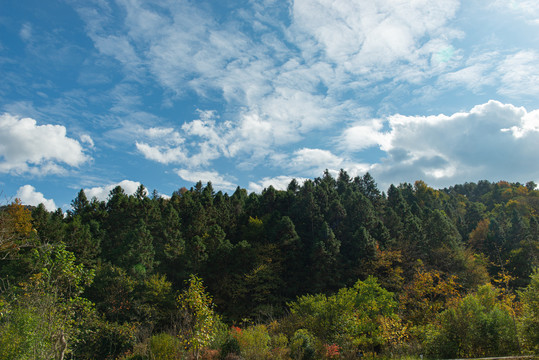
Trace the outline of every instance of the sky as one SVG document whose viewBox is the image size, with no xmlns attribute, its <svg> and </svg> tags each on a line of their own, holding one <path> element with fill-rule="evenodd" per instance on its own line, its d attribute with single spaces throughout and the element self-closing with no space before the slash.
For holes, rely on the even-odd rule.
<svg viewBox="0 0 539 360">
<path fill-rule="evenodd" d="M 322 176 L 325 169 L 335 176 L 341 168 L 354 177 L 369 172 L 384 192 L 390 184 L 422 180 L 435 189 L 478 180 L 522 182 L 539 180 L 539 3 L 534 0 L 241 0 L 230 1 L 138 0 L 8 0 L 0 1 L 0 203 L 19 198 L 27 205 L 45 204 L 48 210 L 67 209 L 81 188 L 90 197 L 106 200 L 111 189 L 120 184 L 128 194 L 141 185 L 166 197 L 181 188 L 211 181 L 214 189 L 231 193 L 239 186 L 258 193 L 271 185 L 283 190 L 293 177 L 301 181 Z"/>
</svg>

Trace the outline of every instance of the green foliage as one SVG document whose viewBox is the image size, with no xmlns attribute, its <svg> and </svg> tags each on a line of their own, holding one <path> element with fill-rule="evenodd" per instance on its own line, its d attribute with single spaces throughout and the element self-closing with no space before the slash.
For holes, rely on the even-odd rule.
<svg viewBox="0 0 539 360">
<path fill-rule="evenodd" d="M 109 322 L 97 317 L 93 317 L 84 324 L 84 331 L 81 333 L 80 340 L 76 347 L 74 352 L 75 358 L 88 360 L 97 359 L 114 359 L 127 352 L 136 344 L 137 336 L 137 328 L 136 324 Z"/>
<path fill-rule="evenodd" d="M 220 350 L 220 359 L 222 360 L 226 359 L 229 355 L 230 354 L 234 355 L 239 356 L 241 351 L 240 345 L 238 340 L 237 337 L 233 336 L 228 336 L 224 343 L 221 345 Z"/>
<path fill-rule="evenodd" d="M 518 344 L 515 324 L 508 309 L 497 299 L 499 292 L 489 284 L 479 288 L 477 292 L 466 296 L 453 307 L 442 312 L 439 317 L 440 327 L 431 327 L 428 334 L 427 347 L 430 354 L 435 357 L 450 358 L 499 356 L 512 354 L 518 352 Z"/>
<path fill-rule="evenodd" d="M 265 325 L 254 325 L 246 328 L 234 334 L 239 344 L 240 348 L 240 353 L 244 359 L 248 360 L 267 359 L 271 359 L 270 346 L 271 338 Z"/>
<path fill-rule="evenodd" d="M 133 196 L 118 187 L 112 190 L 107 201 L 89 200 L 81 190 L 66 217 L 61 210 L 49 213 L 42 204 L 32 209 L 16 202 L 0 209 L 0 358 L 25 358 L 35 353 L 44 359 L 62 355 L 85 359 L 123 357 L 150 359 L 152 345 L 163 358 L 180 342 L 185 357 L 215 357 L 218 349 L 232 348 L 237 339 L 243 358 L 334 357 L 353 358 L 357 352 L 406 355 L 427 349 L 433 354 L 506 354 L 519 351 L 514 342 L 516 327 L 523 351 L 537 353 L 537 275 L 532 271 L 539 266 L 539 193 L 532 184 L 480 181 L 437 190 L 420 181 L 390 186 L 386 195 L 379 190 L 370 174 L 353 178 L 342 170 L 336 179 L 327 170 L 322 177 L 303 182 L 292 181 L 285 192 L 269 187 L 258 195 L 239 188 L 231 195 L 214 191 L 210 182 L 174 192 L 172 198 L 148 197 L 142 185 Z M 245 327 L 240 336 L 232 337 L 213 307 L 215 302 L 227 323 L 246 323 L 245 318 L 279 323 L 266 331 L 262 325 Z M 483 288 L 477 291 L 479 284 L 495 282 L 501 291 Z M 290 316 L 285 316 L 287 302 L 290 306 Z M 161 334 L 176 333 L 177 339 Z"/>
<path fill-rule="evenodd" d="M 539 354 L 539 269 L 536 268 L 532 275 L 530 284 L 523 290 L 519 293 L 522 303 L 522 316 L 519 325 L 519 333 L 522 345 L 529 353 Z"/>
<path fill-rule="evenodd" d="M 0 358 L 5 359 L 32 359 L 35 352 L 40 353 L 44 352 L 46 348 L 51 346 L 47 340 L 45 333 L 41 331 L 40 320 L 37 314 L 27 311 L 27 309 L 20 307 L 16 307 L 9 312 L 9 314 L 4 313 L 0 318 Z"/>
<path fill-rule="evenodd" d="M 61 244 L 56 246 L 48 245 L 32 251 L 33 265 L 33 272 L 26 281 L 20 284 L 20 288 L 14 290 L 11 307 L 0 319 L 0 332 L 7 351 L 22 358 L 31 353 L 33 357 L 44 358 L 60 357 L 70 352 L 79 339 L 82 329 L 77 325 L 85 320 L 92 311 L 91 304 L 80 296 L 85 288 L 93 279 L 93 272 L 85 269 L 82 264 L 76 264 L 75 257 L 71 252 L 65 250 L 65 245 Z"/>
<path fill-rule="evenodd" d="M 190 351 L 195 359 L 199 358 L 201 349 L 210 344 L 216 335 L 216 328 L 220 320 L 218 315 L 214 312 L 213 307 L 212 298 L 205 290 L 201 279 L 192 274 L 187 284 L 189 286 L 179 295 L 177 300 L 180 314 L 181 324 L 179 336 L 185 349 Z"/>
<path fill-rule="evenodd" d="M 324 343 L 336 343 L 344 347 L 355 349 L 360 348 L 370 352 L 374 347 L 382 344 L 384 340 L 382 336 L 381 317 L 394 317 L 397 303 L 393 298 L 393 294 L 382 288 L 374 277 L 368 277 L 365 282 L 359 281 L 351 288 L 343 288 L 336 294 L 328 297 L 322 294 L 301 296 L 296 302 L 289 304 L 290 310 L 296 321 L 298 326 L 306 329 Z"/>
<path fill-rule="evenodd" d="M 149 342 L 150 352 L 150 359 L 161 360 L 172 360 L 181 359 L 182 349 L 180 340 L 176 337 L 167 333 L 161 333 L 151 337 Z"/>
<path fill-rule="evenodd" d="M 298 329 L 294 334 L 290 342 L 291 356 L 294 360 L 310 360 L 315 359 L 315 341 L 314 337 L 310 334 L 308 330 L 304 329 Z"/>
</svg>

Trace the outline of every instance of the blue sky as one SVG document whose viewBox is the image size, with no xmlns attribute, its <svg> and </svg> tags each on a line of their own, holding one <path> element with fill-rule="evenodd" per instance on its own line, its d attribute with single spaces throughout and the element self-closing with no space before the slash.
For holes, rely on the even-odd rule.
<svg viewBox="0 0 539 360">
<path fill-rule="evenodd" d="M 115 185 L 120 184 L 130 193 L 141 183 L 165 196 L 184 186 L 191 187 L 197 180 L 211 181 L 216 190 L 233 191 L 237 185 L 258 192 L 269 185 L 284 189 L 291 178 L 304 179 L 320 176 L 326 168 L 335 175 L 341 167 L 354 176 L 370 172 L 384 191 L 389 184 L 422 180 L 435 188 L 477 180 L 539 181 L 539 3 L 534 0 L 495 1 L 419 0 L 267 0 L 251 1 L 113 0 L 19 1 L 9 0 L 0 2 L 0 189 L 4 202 L 17 196 L 31 206 L 43 201 L 50 210 L 61 206 L 65 212 L 81 187 L 90 195 L 104 200 Z"/>
</svg>

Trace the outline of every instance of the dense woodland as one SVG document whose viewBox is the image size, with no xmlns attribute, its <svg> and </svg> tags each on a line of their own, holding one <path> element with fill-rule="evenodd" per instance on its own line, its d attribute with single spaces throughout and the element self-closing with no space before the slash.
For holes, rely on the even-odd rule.
<svg viewBox="0 0 539 360">
<path fill-rule="evenodd" d="M 351 359 L 361 357 L 398 358 L 407 357 L 444 358 L 539 354 L 539 192 L 532 181 L 526 184 L 482 181 L 435 190 L 421 181 L 391 187 L 383 193 L 369 174 L 353 178 L 342 170 L 336 179 L 326 171 L 321 177 L 301 184 L 293 180 L 285 192 L 269 187 L 258 195 L 239 188 L 232 194 L 215 192 L 210 183 L 174 192 L 171 199 L 149 194 L 142 185 L 133 196 L 116 187 L 105 202 L 87 198 L 81 189 L 67 214 L 47 211 L 43 205 L 33 208 L 22 206 L 18 200 L 5 205 L 0 212 L 0 359 Z"/>
</svg>

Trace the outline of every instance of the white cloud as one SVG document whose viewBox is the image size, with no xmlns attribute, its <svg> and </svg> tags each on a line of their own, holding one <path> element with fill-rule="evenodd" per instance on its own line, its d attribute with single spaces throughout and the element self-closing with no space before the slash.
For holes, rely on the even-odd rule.
<svg viewBox="0 0 539 360">
<path fill-rule="evenodd" d="M 237 188 L 237 184 L 233 183 L 233 179 L 228 180 L 217 172 L 215 171 L 195 171 L 184 169 L 178 169 L 177 172 L 178 176 L 187 181 L 194 183 L 200 181 L 204 184 L 208 182 L 211 182 L 214 189 L 233 190 Z"/>
<path fill-rule="evenodd" d="M 506 15 L 507 11 L 508 10 L 518 15 L 532 23 L 539 24 L 539 3 L 535 0 L 497 0 L 492 4 L 497 7 Z"/>
<path fill-rule="evenodd" d="M 131 195 L 135 193 L 138 188 L 142 183 L 129 180 L 124 180 L 118 183 L 107 185 L 99 187 L 94 187 L 83 190 L 88 198 L 89 199 L 96 198 L 100 201 L 106 201 L 110 193 L 115 187 L 119 186 L 123 189 L 126 194 Z"/>
<path fill-rule="evenodd" d="M 528 95 L 529 96 L 539 96 L 539 55 L 536 51 L 526 50 L 509 56 L 497 67 L 501 78 L 501 86 L 499 93 L 517 97 Z"/>
<path fill-rule="evenodd" d="M 262 179 L 257 182 L 249 182 L 248 190 L 251 192 L 261 193 L 265 189 L 270 187 L 268 186 L 273 186 L 277 190 L 286 190 L 291 181 L 294 179 L 301 185 L 308 179 L 306 178 L 301 178 L 289 176 L 282 175 L 275 177 L 266 177 Z"/>
<path fill-rule="evenodd" d="M 323 50 L 329 61 L 343 67 L 345 71 L 366 76 L 374 69 L 379 69 L 371 74 L 375 77 L 384 76 L 383 72 L 391 69 L 380 70 L 380 66 L 385 66 L 400 61 L 414 61 L 419 64 L 429 60 L 417 58 L 421 53 L 423 36 L 446 38 L 451 33 L 443 29 L 445 23 L 454 16 L 459 4 L 457 0 L 419 1 L 408 1 L 404 0 L 390 1 L 382 0 L 361 2 L 317 0 L 295 0 L 293 8 L 294 29 L 299 37 L 296 41 L 303 45 L 304 51 L 315 52 L 319 47 Z M 393 66 L 394 74 L 398 71 L 398 67 Z"/>
<path fill-rule="evenodd" d="M 212 16 L 211 7 L 203 8 L 189 2 L 162 2 L 158 10 L 147 2 L 120 0 L 126 11 L 117 31 L 109 30 L 107 21 L 110 8 L 106 7 L 105 15 L 84 13 L 90 34 L 99 51 L 120 61 L 127 71 L 155 79 L 173 98 L 194 93 L 207 101 L 223 100 L 225 104 L 219 118 L 215 111 L 200 111 L 198 119 L 167 127 L 147 127 L 131 128 L 137 150 L 147 159 L 165 164 L 182 164 L 177 174 L 188 181 L 209 180 L 224 187 L 234 187 L 231 181 L 212 171 L 199 171 L 221 157 L 233 158 L 240 169 L 253 168 L 262 164 L 279 167 L 289 174 L 316 176 L 328 167 L 332 172 L 342 168 L 358 173 L 375 170 L 387 179 L 392 175 L 432 179 L 440 183 L 463 176 L 479 176 L 481 167 L 491 168 L 489 154 L 496 154 L 506 160 L 511 157 L 486 142 L 486 138 L 519 148 L 520 144 L 536 134 L 535 118 L 519 109 L 498 103 L 488 103 L 463 113 L 423 117 L 394 115 L 386 119 L 364 120 L 371 111 L 380 114 L 396 112 L 391 101 L 411 92 L 413 86 L 423 86 L 416 93 L 426 92 L 420 100 L 443 95 L 443 91 L 465 88 L 477 94 L 490 87 L 498 87 L 498 93 L 514 97 L 539 94 L 539 55 L 533 50 L 514 53 L 483 52 L 477 47 L 470 57 L 452 41 L 465 36 L 450 23 L 460 6 L 459 0 L 380 0 L 352 2 L 345 0 L 297 0 L 291 3 L 289 18 L 284 21 L 263 15 L 263 7 L 253 3 L 241 8 L 233 18 Z M 352 158 L 377 146 L 388 156 L 373 168 Z M 309 148 L 314 131 L 338 142 L 335 151 Z M 127 111 L 140 102 L 140 97 L 127 97 L 122 94 L 116 111 Z M 360 104 L 375 103 L 377 98 L 384 98 L 376 110 L 370 110 Z M 530 9 L 531 1 L 520 1 L 519 6 Z M 264 185 L 264 179 L 252 185 L 254 189 Z M 343 131 L 337 129 L 342 123 L 348 127 Z M 120 51 L 112 54 L 115 45 Z M 328 150 L 334 142 L 324 146 Z"/>
<path fill-rule="evenodd" d="M 88 134 L 84 134 L 80 136 L 81 143 L 82 142 L 89 145 L 89 147 L 93 149 L 94 147 L 94 142 L 92 138 Z"/>
<path fill-rule="evenodd" d="M 395 76 L 417 82 L 428 69 L 431 57 L 448 48 L 453 49 L 448 42 L 460 34 L 442 27 L 454 14 L 459 5 L 456 0 L 410 2 L 402 0 L 395 2 L 380 1 L 355 3 L 347 1 L 312 1 L 296 0 L 291 8 L 292 24 L 289 28 L 268 16 L 264 16 L 256 4 L 242 9 L 240 17 L 233 21 L 229 19 L 218 22 L 215 17 L 189 3 L 162 4 L 164 11 L 157 11 L 143 1 L 121 1 L 126 11 L 124 26 L 129 30 L 122 35 L 107 31 L 107 17 L 98 18 L 97 12 L 79 10 L 88 23 L 90 35 L 103 54 L 110 55 L 110 44 L 117 44 L 122 51 L 114 55 L 128 67 L 143 68 L 164 87 L 179 95 L 193 89 L 200 96 L 213 98 L 217 92 L 227 103 L 226 115 L 231 124 L 224 129 L 219 119 L 198 119 L 182 126 L 186 142 L 194 136 L 203 138 L 198 152 L 186 145 L 174 146 L 138 140 L 137 148 L 146 158 L 165 163 L 177 163 L 193 158 L 191 166 L 198 162 L 206 164 L 220 156 L 230 157 L 245 154 L 259 160 L 272 153 L 272 147 L 297 143 L 313 130 L 328 129 L 340 122 L 357 120 L 356 116 L 365 110 L 356 102 L 346 100 L 352 94 L 380 79 Z M 251 26 L 260 37 L 253 38 L 249 32 L 240 30 Z M 258 19 L 258 25 L 253 23 L 251 15 Z M 286 34 L 288 43 L 279 39 Z M 111 10 L 107 8 L 102 11 L 106 14 Z"/>
<path fill-rule="evenodd" d="M 23 24 L 20 30 L 19 34 L 22 40 L 26 41 L 30 41 L 32 37 L 32 34 L 33 30 L 31 24 L 27 23 Z"/>
<path fill-rule="evenodd" d="M 328 150 L 303 148 L 294 152 L 294 154 L 289 165 L 293 169 L 300 170 L 303 172 L 307 172 L 315 174 L 319 174 L 327 168 L 337 169 L 340 168 L 343 163 L 343 159 L 333 154 Z"/>
<path fill-rule="evenodd" d="M 494 81 L 491 71 L 492 69 L 492 64 L 484 63 L 477 63 L 461 69 L 441 75 L 438 79 L 438 85 L 442 87 L 457 87 L 464 86 L 475 92 L 479 91 L 484 85 L 492 85 Z"/>
<path fill-rule="evenodd" d="M 383 127 L 383 122 L 377 119 L 369 122 L 364 122 L 345 129 L 342 135 L 338 140 L 338 146 L 349 151 L 361 151 L 373 146 L 383 146 L 385 143 L 386 135 L 381 131 Z"/>
<path fill-rule="evenodd" d="M 387 157 L 369 171 L 382 183 L 386 185 L 395 180 L 412 182 L 421 178 L 434 186 L 447 186 L 457 183 L 486 179 L 494 181 L 502 179 L 510 181 L 525 181 L 539 178 L 539 170 L 529 164 L 534 163 L 539 149 L 539 110 L 528 112 L 524 108 L 492 101 L 476 106 L 469 111 L 451 115 L 419 116 L 409 116 L 395 115 L 387 118 L 389 130 L 386 134 L 379 134 L 384 140 L 380 148 L 387 153 Z"/>
<path fill-rule="evenodd" d="M 46 199 L 42 193 L 36 191 L 35 187 L 28 185 L 24 185 L 19 188 L 17 192 L 16 197 L 20 199 L 23 204 L 33 206 L 37 206 L 42 203 L 48 211 L 55 211 L 57 208 L 53 199 Z"/>
<path fill-rule="evenodd" d="M 78 166 L 89 160 L 88 156 L 84 154 L 83 149 L 79 142 L 66 136 L 66 127 L 58 125 L 37 125 L 36 120 L 29 118 L 21 118 L 4 113 L 0 118 L 0 172 L 19 174 L 28 172 L 34 174 L 62 173 L 66 171 L 60 164 L 64 164 L 74 167 Z"/>
<path fill-rule="evenodd" d="M 162 142 L 173 144 L 183 144 L 184 140 L 179 133 L 172 128 L 155 127 L 144 130 L 146 136 L 151 139 L 155 139 Z"/>
<path fill-rule="evenodd" d="M 523 115 L 521 119 L 520 124 L 515 125 L 510 128 L 501 129 L 503 131 L 511 131 L 515 138 L 521 138 L 527 136 L 527 135 L 534 136 L 533 132 L 539 132 L 539 110 L 533 110 L 535 111 L 528 112 Z"/>
<path fill-rule="evenodd" d="M 230 136 L 230 123 L 218 124 L 213 119 L 213 111 L 199 111 L 200 118 L 183 124 L 181 128 L 181 133 L 171 128 L 160 128 L 138 129 L 137 133 L 146 139 L 145 141 L 136 141 L 135 145 L 138 151 L 143 154 L 145 158 L 165 164 L 176 164 L 180 163 L 195 167 L 209 164 L 209 162 L 221 156 L 229 154 L 227 140 Z M 185 142 L 185 138 L 189 138 L 189 142 Z"/>
<path fill-rule="evenodd" d="M 146 143 L 140 142 L 142 143 L 136 142 L 136 147 L 138 151 L 142 153 L 146 159 L 152 160 L 163 164 L 176 163 L 184 162 L 186 160 L 185 151 L 180 147 L 176 147 L 170 148 L 159 146 L 153 146 Z"/>
</svg>

